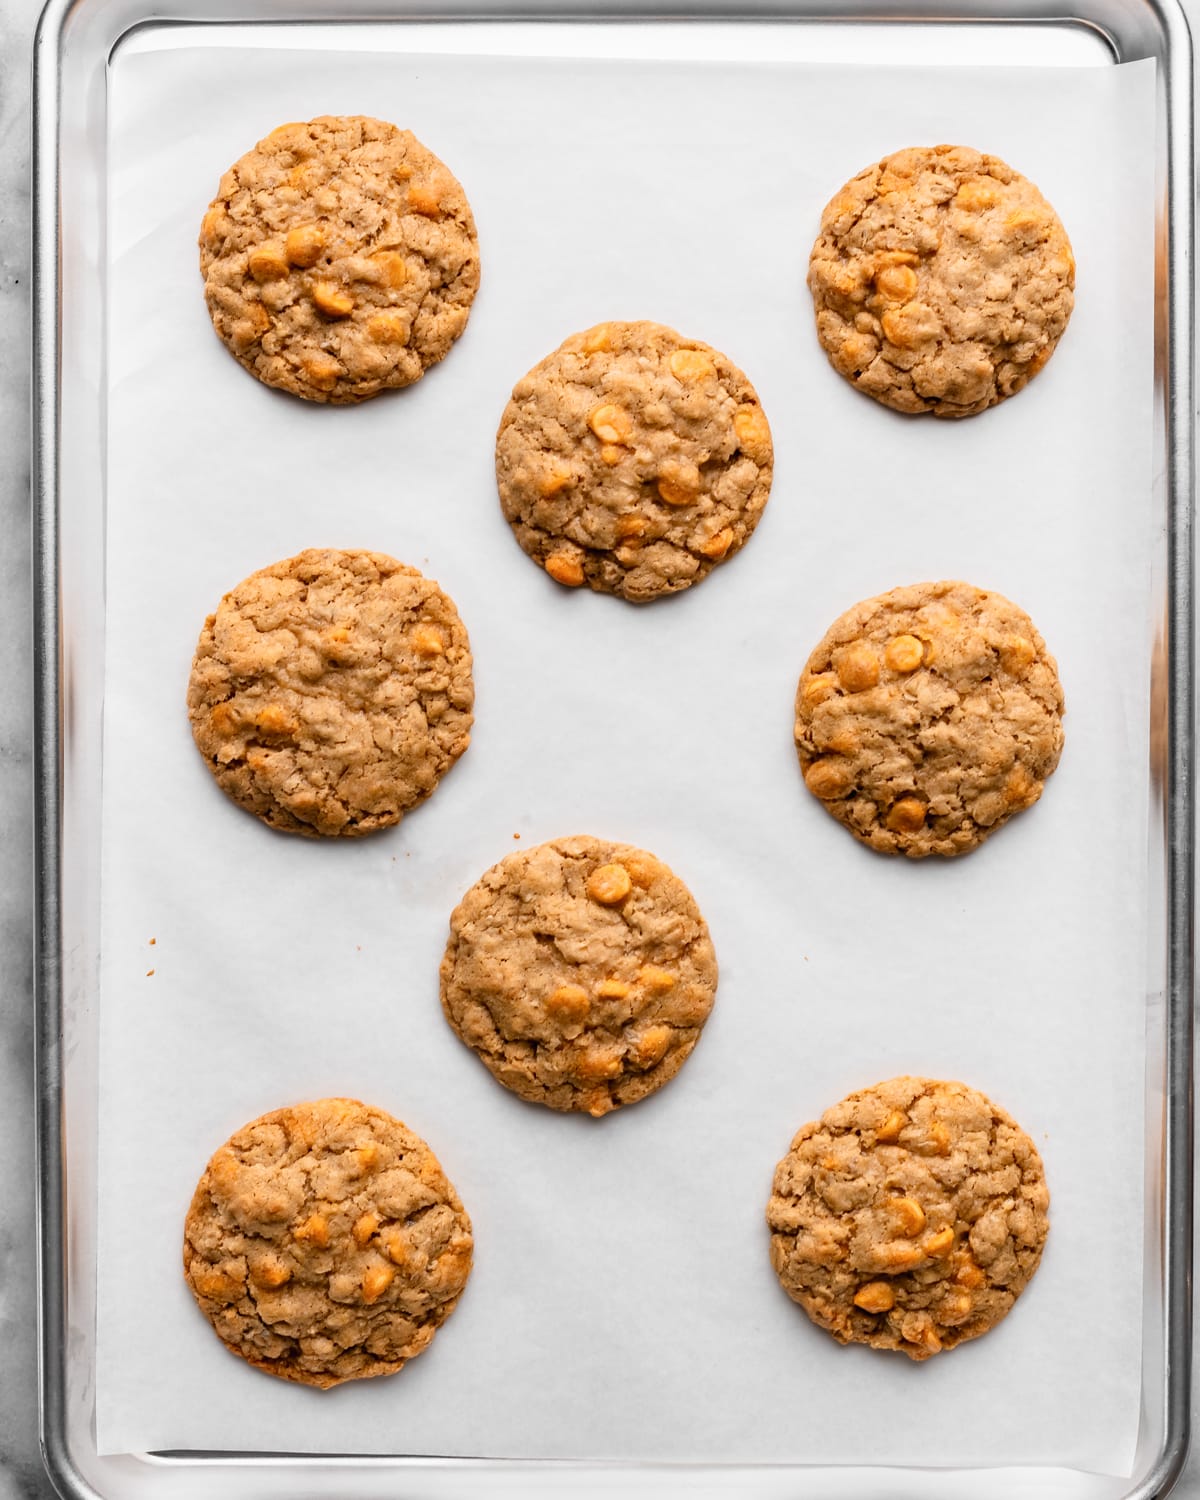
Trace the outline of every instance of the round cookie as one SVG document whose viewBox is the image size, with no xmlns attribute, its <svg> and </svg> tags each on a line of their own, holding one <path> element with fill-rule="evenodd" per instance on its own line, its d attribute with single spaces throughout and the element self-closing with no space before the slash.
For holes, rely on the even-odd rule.
<svg viewBox="0 0 1200 1500">
<path fill-rule="evenodd" d="M 469 744 L 474 690 L 468 637 L 453 603 L 435 583 L 390 557 L 375 552 L 311 549 L 251 575 L 223 598 L 202 629 L 193 662 L 187 702 L 195 742 L 218 783 L 233 800 L 274 828 L 308 835 L 357 836 L 389 827 L 428 795 Z"/>
<path fill-rule="evenodd" d="M 956 855 L 973 849 L 1016 813 L 1036 802 L 1059 760 L 1063 742 L 1063 696 L 1055 662 L 1028 616 L 1003 596 L 949 580 L 900 588 L 856 605 L 837 620 L 811 655 L 799 681 L 795 712 L 795 740 L 806 785 L 832 815 L 872 849 L 915 857 Z"/>
<path fill-rule="evenodd" d="M 706 924 L 685 884 L 655 856 L 627 845 L 577 835 L 515 852 L 488 871 L 467 893 L 451 917 L 451 934 L 441 966 L 441 1005 L 452 1028 L 501 1083 L 525 1100 L 562 1111 L 585 1111 L 596 1117 L 650 1095 L 673 1077 L 695 1046 L 714 1001 L 718 967 Z"/>
<path fill-rule="evenodd" d="M 785 1290 L 815 1322 L 842 1343 L 864 1343 L 922 1360 L 987 1332 L 1007 1314 L 1037 1269 L 1048 1232 L 1048 1195 L 1042 1163 L 1031 1140 L 1002 1109 L 961 1083 L 901 1076 L 853 1094 L 799 1130 L 776 1170 L 767 1212 L 773 1266 Z"/>
<path fill-rule="evenodd" d="M 196 1188 L 185 1224 L 183 1263 L 186 1280 L 199 1306 L 224 1344 L 258 1370 L 322 1389 L 350 1380 L 394 1373 L 426 1348 L 459 1299 L 470 1274 L 473 1244 L 470 1220 L 430 1148 L 399 1120 L 352 1099 L 331 1098 L 273 1111 L 245 1126 L 214 1154 Z"/>
<path fill-rule="evenodd" d="M 366 117 L 322 117 L 277 128 L 226 173 L 202 223 L 199 242 L 206 301 L 216 332 L 242 365 L 265 384 L 311 400 L 339 404 L 361 401 L 384 389 L 408 386 L 445 355 L 464 330 L 480 279 L 475 223 L 462 187 L 441 161 L 409 132 Z"/>
<path fill-rule="evenodd" d="M 1075 260 L 1061 220 L 1034 185 L 999 159 L 965 147 L 938 146 L 899 151 L 853 177 L 826 207 L 808 268 L 819 340 L 835 369 L 859 390 L 897 411 L 951 417 L 975 415 L 1021 390 L 1048 361 L 1069 320 L 1074 302 Z"/>
<path fill-rule="evenodd" d="M 773 469 L 772 434 L 755 392 L 745 375 L 717 350 L 654 322 L 607 322 L 569 338 L 517 383 L 500 423 L 496 448 L 497 481 L 503 511 L 523 549 L 560 584 L 614 594 L 641 603 L 690 587 L 739 550 L 755 528 L 769 496 Z"/>
</svg>

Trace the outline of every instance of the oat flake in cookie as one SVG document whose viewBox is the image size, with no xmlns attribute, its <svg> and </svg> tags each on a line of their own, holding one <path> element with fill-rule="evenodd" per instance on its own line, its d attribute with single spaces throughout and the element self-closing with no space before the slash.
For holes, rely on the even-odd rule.
<svg viewBox="0 0 1200 1500">
<path fill-rule="evenodd" d="M 465 328 L 480 276 L 475 224 L 463 189 L 445 165 L 408 131 L 366 117 L 323 117 L 280 126 L 228 170 L 203 220 L 199 240 L 205 295 L 215 330 L 241 364 L 264 383 L 311 400 L 341 404 L 361 401 L 384 389 L 408 386 L 444 357 Z"/>
<path fill-rule="evenodd" d="M 902 588 L 856 605 L 837 620 L 810 657 L 800 679 L 795 706 L 795 740 L 807 789 L 856 837 L 877 851 L 919 858 L 932 854 L 950 856 L 973 849 L 1015 814 L 1035 803 L 1059 760 L 1063 742 L 1063 695 L 1055 662 L 1027 614 L 1002 596 L 949 580 Z"/>
<path fill-rule="evenodd" d="M 986 1332 L 1006 1316 L 1038 1267 L 1048 1231 L 1048 1195 L 1041 1159 L 1031 1140 L 1002 1109 L 961 1083 L 901 1076 L 853 1094 L 799 1131 L 776 1171 L 767 1213 L 773 1266 L 787 1294 L 841 1343 L 864 1343 L 921 1360 Z"/>
<path fill-rule="evenodd" d="M 1048 361 L 1071 316 L 1076 264 L 1061 220 L 1034 185 L 997 158 L 964 147 L 938 146 L 900 151 L 853 177 L 826 207 L 808 268 L 819 339 L 835 369 L 859 390 L 897 411 L 958 418 L 979 413 L 1021 390 Z"/>
<path fill-rule="evenodd" d="M 653 322 L 609 322 L 572 336 L 517 383 L 500 423 L 496 447 L 497 480 L 503 511 L 523 549 L 561 585 L 588 587 L 641 603 L 690 587 L 739 550 L 753 532 L 768 498 L 774 468 L 770 429 L 754 389 L 742 372 L 717 350 Z"/>
<path fill-rule="evenodd" d="M 707 927 L 688 889 L 666 865 L 641 849 L 578 835 L 513 853 L 487 872 L 467 893 L 451 917 L 451 934 L 441 966 L 441 1001 L 449 1024 L 501 1083 L 526 1100 L 562 1111 L 585 1111 L 597 1117 L 651 1094 L 674 1076 L 695 1046 L 714 1001 L 718 969 Z"/>
<path fill-rule="evenodd" d="M 201 631 L 188 687 L 188 709 L 195 741 L 217 782 L 234 801 L 276 829 L 310 835 L 356 836 L 391 826 L 428 795 L 469 744 L 473 699 L 472 663 L 467 635 L 452 601 L 431 579 L 385 555 L 373 552 L 312 549 L 253 574 L 224 597 Z"/>
<path fill-rule="evenodd" d="M 204 1315 L 229 1349 L 263 1372 L 324 1389 L 344 1381 L 394 1373 L 426 1348 L 457 1303 L 470 1274 L 473 1244 L 471 1223 L 457 1195 L 427 1144 L 393 1116 L 352 1099 L 330 1098 L 273 1111 L 243 1127 L 213 1155 L 195 1191 L 184 1228 L 184 1275 Z"/>
</svg>

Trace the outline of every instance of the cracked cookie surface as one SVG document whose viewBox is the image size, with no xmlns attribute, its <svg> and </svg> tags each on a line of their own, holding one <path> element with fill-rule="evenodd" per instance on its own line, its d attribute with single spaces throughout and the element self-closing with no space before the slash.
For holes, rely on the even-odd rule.
<svg viewBox="0 0 1200 1500">
<path fill-rule="evenodd" d="M 753 532 L 769 496 L 773 470 L 772 435 L 756 393 L 744 374 L 717 350 L 654 322 L 608 322 L 572 336 L 517 383 L 499 426 L 496 450 L 497 483 L 503 510 L 522 548 L 558 582 L 644 602 L 690 587 L 739 550 Z"/>
<path fill-rule="evenodd" d="M 950 856 L 972 850 L 1011 817 L 1036 802 L 1059 760 L 1063 743 L 1063 695 L 1055 661 L 1027 614 L 1002 596 L 955 580 L 903 587 L 858 604 L 841 616 L 814 650 L 800 678 L 795 707 L 795 739 L 806 786 L 834 817 L 874 850 L 920 858 L 932 854 Z"/>
<path fill-rule="evenodd" d="M 444 164 L 408 131 L 367 117 L 322 117 L 280 126 L 230 168 L 203 220 L 199 242 L 206 301 L 216 333 L 245 368 L 266 384 L 310 400 L 338 404 L 359 402 L 384 389 L 408 386 L 445 355 L 464 329 L 480 279 L 475 224 L 463 189 Z"/>
<path fill-rule="evenodd" d="M 1031 1140 L 1002 1109 L 961 1083 L 900 1076 L 853 1094 L 799 1131 L 776 1170 L 767 1212 L 773 1266 L 786 1292 L 841 1343 L 864 1343 L 921 1360 L 988 1331 L 1008 1313 L 1038 1267 L 1048 1231 L 1048 1195 L 1042 1163 Z"/>
<path fill-rule="evenodd" d="M 474 690 L 468 637 L 451 599 L 432 581 L 383 553 L 312 548 L 251 575 L 225 596 L 203 627 L 193 662 L 187 700 L 194 740 L 219 785 L 234 801 L 276 829 L 310 835 L 356 836 L 392 826 L 431 792 L 469 744 Z"/>
<path fill-rule="evenodd" d="M 394 1373 L 427 1347 L 458 1301 L 470 1274 L 473 1244 L 470 1220 L 429 1146 L 398 1120 L 355 1100 L 331 1098 L 272 1111 L 242 1128 L 214 1154 L 196 1188 L 185 1224 L 183 1259 L 186 1280 L 202 1311 L 226 1346 L 257 1368 L 289 1380 L 325 1389 L 346 1380 Z"/>
<path fill-rule="evenodd" d="M 834 368 L 859 390 L 897 411 L 957 418 L 977 414 L 1020 391 L 1048 361 L 1070 318 L 1074 299 L 1075 262 L 1067 235 L 1056 213 L 1033 184 L 996 157 L 963 147 L 938 146 L 900 151 L 861 172 L 841 189 L 825 209 L 808 268 L 819 339 Z"/>
<path fill-rule="evenodd" d="M 513 853 L 491 869 L 469 890 L 451 917 L 451 934 L 441 966 L 441 1001 L 449 1024 L 502 1084 L 524 1099 L 562 1111 L 585 1111 L 597 1117 L 651 1094 L 674 1076 L 695 1046 L 714 1001 L 718 967 L 707 927 L 685 884 L 658 858 L 632 846 L 577 835 Z"/>
</svg>

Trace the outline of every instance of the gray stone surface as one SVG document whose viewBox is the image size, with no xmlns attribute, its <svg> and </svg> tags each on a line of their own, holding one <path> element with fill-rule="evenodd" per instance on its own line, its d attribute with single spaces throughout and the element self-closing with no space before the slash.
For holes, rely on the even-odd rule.
<svg viewBox="0 0 1200 1500">
<path fill-rule="evenodd" d="M 36 6 L 27 0 L 5 0 L 0 6 L 0 231 L 0 450 L 4 455 L 0 481 L 0 1117 L 6 1149 L 0 1153 L 0 1347 L 5 1353 L 0 1381 L 0 1500 L 29 1500 L 54 1493 L 42 1470 L 37 1443 L 36 1391 L 32 1079 L 31 662 L 29 508 L 29 75 Z"/>
<path fill-rule="evenodd" d="M 32 1099 L 32 1027 L 31 662 L 29 504 L 29 81 L 32 39 L 38 8 L 34 0 L 0 0 L 0 287 L 0 451 L 4 455 L 0 485 L 0 1119 L 5 1147 L 0 1157 L 0 1500 L 50 1500 L 54 1492 L 42 1470 L 37 1442 Z M 1186 1476 L 1174 1494 L 1184 1500 L 1200 1500 L 1200 1454 L 1194 1454 Z M 1194 31 L 1200 18 L 1200 0 L 1188 0 Z"/>
</svg>

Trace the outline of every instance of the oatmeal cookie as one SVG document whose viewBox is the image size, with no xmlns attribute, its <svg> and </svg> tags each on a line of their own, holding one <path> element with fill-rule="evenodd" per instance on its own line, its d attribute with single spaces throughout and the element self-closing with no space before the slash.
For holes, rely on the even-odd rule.
<svg viewBox="0 0 1200 1500">
<path fill-rule="evenodd" d="M 767 1213 L 773 1266 L 786 1292 L 841 1343 L 863 1343 L 920 1360 L 987 1332 L 1007 1314 L 1037 1269 L 1048 1232 L 1048 1195 L 1041 1159 L 1031 1140 L 1002 1109 L 961 1083 L 901 1076 L 853 1094 L 799 1131 L 776 1171 Z"/>
<path fill-rule="evenodd" d="M 214 1154 L 197 1186 L 186 1220 L 183 1251 L 185 1278 L 202 1311 L 226 1346 L 260 1371 L 323 1389 L 347 1380 L 392 1374 L 425 1349 L 456 1305 L 470 1274 L 473 1244 L 470 1220 L 430 1148 L 399 1120 L 352 1099 L 331 1098 L 273 1111 L 245 1126 Z"/>
<path fill-rule="evenodd" d="M 630 846 L 578 835 L 513 853 L 487 872 L 468 892 L 451 916 L 451 934 L 441 966 L 441 1001 L 449 1024 L 500 1082 L 524 1099 L 562 1111 L 585 1111 L 597 1117 L 651 1094 L 674 1076 L 695 1046 L 714 1001 L 718 967 L 707 927 L 689 891 L 668 867 L 652 855 Z"/>
<path fill-rule="evenodd" d="M 1004 597 L 961 582 L 947 581 L 900 588 L 856 605 L 837 620 L 810 657 L 800 679 L 795 707 L 795 738 L 806 787 L 857 838 L 879 852 L 950 856 L 972 850 L 1016 813 L 1036 802 L 1059 760 L 1063 742 L 1063 696 L 1055 662 L 1028 616 Z"/>
<path fill-rule="evenodd" d="M 476 228 L 463 188 L 442 162 L 410 133 L 385 122 L 363 117 L 322 117 L 278 127 L 226 173 L 202 223 L 198 244 L 207 304 L 217 334 L 244 367 L 266 384 L 310 400 L 340 404 L 359 402 L 384 389 L 408 386 L 445 356 L 464 329 L 480 279 Z"/>
<path fill-rule="evenodd" d="M 469 744 L 473 701 L 472 661 L 466 632 L 453 603 L 432 580 L 387 556 L 375 552 L 311 549 L 251 575 L 223 598 L 203 627 L 193 662 L 187 700 L 194 740 L 217 782 L 234 801 L 276 829 L 310 835 L 355 836 L 389 827 L 428 795 Z"/>
<path fill-rule="evenodd" d="M 861 391 L 897 411 L 957 418 L 976 414 L 1020 391 L 1050 358 L 1070 318 L 1074 300 L 1075 261 L 1063 224 L 1035 186 L 999 159 L 965 147 L 940 146 L 903 150 L 860 172 L 826 207 L 808 268 L 819 339 L 835 369 Z"/>
<path fill-rule="evenodd" d="M 588 587 L 641 603 L 690 587 L 739 550 L 753 532 L 769 496 L 773 469 L 772 435 L 757 395 L 744 374 L 717 350 L 652 322 L 609 322 L 572 336 L 517 383 L 497 435 L 496 472 L 503 511 L 523 549 L 561 585 Z"/>
</svg>

